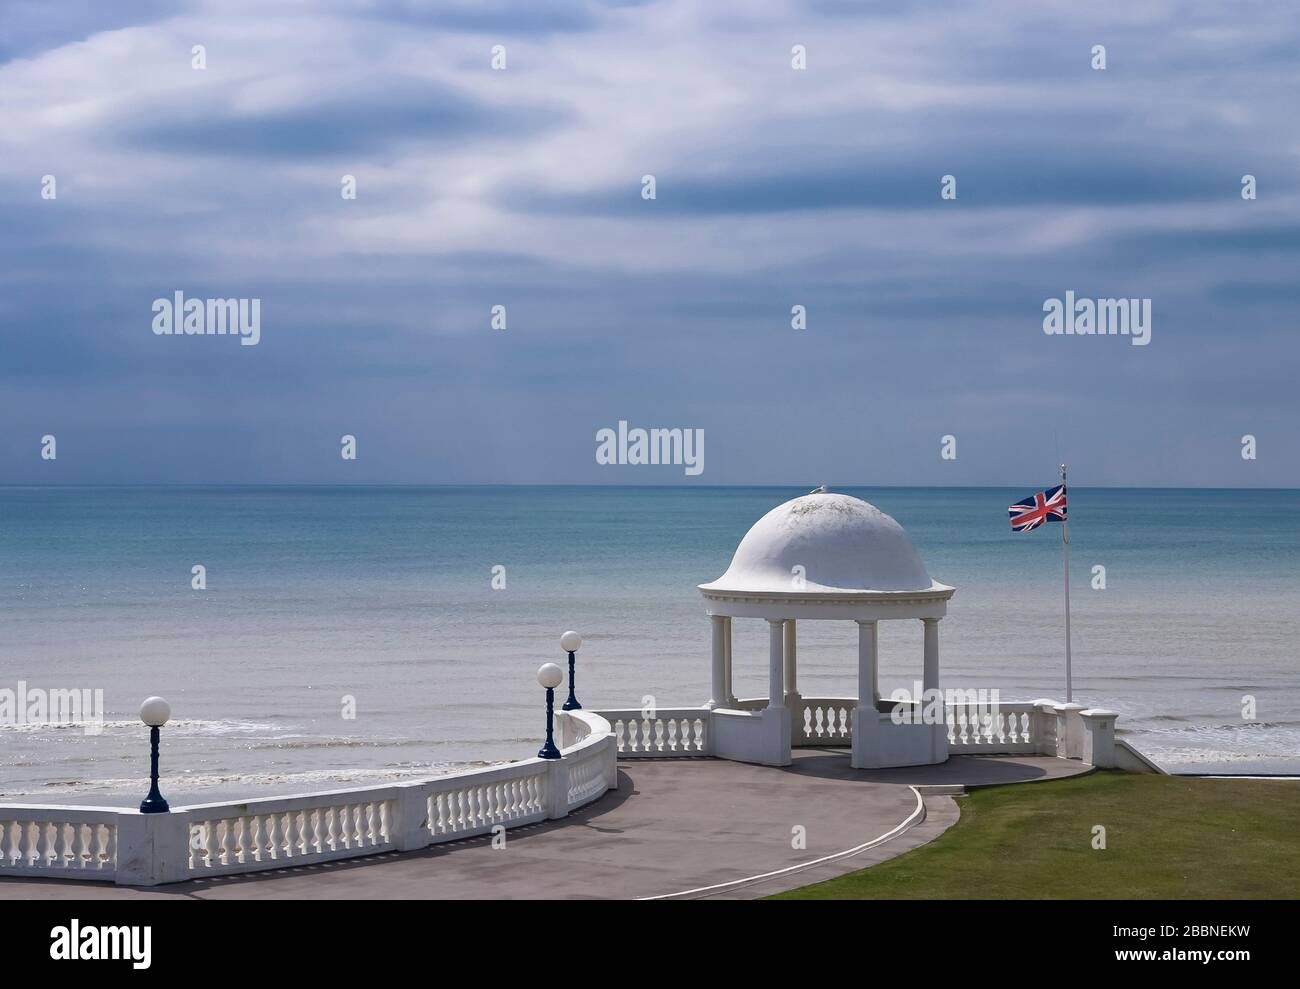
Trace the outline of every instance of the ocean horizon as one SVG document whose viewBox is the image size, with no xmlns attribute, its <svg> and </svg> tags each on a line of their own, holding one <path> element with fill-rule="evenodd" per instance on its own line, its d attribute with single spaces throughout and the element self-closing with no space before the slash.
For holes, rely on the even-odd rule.
<svg viewBox="0 0 1300 989">
<path fill-rule="evenodd" d="M 743 533 L 766 511 L 812 486 L 650 485 L 231 485 L 0 486 L 0 688 L 102 689 L 106 723 L 98 736 L 73 727 L 0 723 L 0 799 L 123 804 L 138 800 L 146 766 L 138 705 L 150 693 L 168 697 L 174 717 L 162 734 L 165 792 L 175 805 L 420 776 L 535 754 L 544 727 L 536 666 L 563 659 L 557 638 L 568 627 L 582 633 L 577 694 L 587 708 L 699 704 L 709 696 L 709 623 L 696 585 L 721 575 Z M 1300 491 L 1282 488 L 1113 488 L 1070 486 L 1074 686 L 1077 701 L 1118 711 L 1120 734 L 1173 772 L 1300 773 L 1300 688 L 1296 684 Z M 958 588 L 940 628 L 942 687 L 999 690 L 1002 701 L 1064 696 L 1064 645 L 1061 541 L 1058 526 L 1012 534 L 1005 506 L 1036 489 L 1030 484 L 989 487 L 832 486 L 876 504 L 906 527 L 932 577 Z M 799 622 L 799 680 L 806 697 L 856 693 L 855 631 L 850 623 Z M 909 686 L 921 676 L 921 623 L 890 622 L 881 629 L 881 693 Z M 766 694 L 766 630 L 762 621 L 735 621 L 735 688 L 741 697 Z M 206 590 L 190 588 L 195 564 L 206 568 Z"/>
</svg>

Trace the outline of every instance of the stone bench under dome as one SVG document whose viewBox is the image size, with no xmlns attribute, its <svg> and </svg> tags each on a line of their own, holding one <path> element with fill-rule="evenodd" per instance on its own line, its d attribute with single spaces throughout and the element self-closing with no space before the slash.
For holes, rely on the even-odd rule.
<svg viewBox="0 0 1300 989">
<path fill-rule="evenodd" d="M 941 716 L 937 724 L 897 723 L 890 714 L 898 705 L 880 701 L 878 685 L 878 621 L 912 619 L 922 622 L 922 682 L 926 691 L 939 689 L 938 624 L 955 589 L 931 579 L 905 530 L 896 520 L 865 501 L 846 495 L 819 491 L 779 505 L 755 523 L 741 541 L 726 572 L 714 582 L 699 585 L 712 621 L 712 696 L 707 706 L 713 713 L 713 755 L 780 766 L 790 764 L 792 739 L 804 735 L 804 711 L 797 684 L 797 621 L 850 620 L 858 625 L 858 693 L 851 718 L 852 766 L 866 768 L 933 764 L 947 759 L 947 727 Z M 731 625 L 734 619 L 763 619 L 769 623 L 769 690 L 765 708 L 743 711 L 732 690 Z"/>
</svg>

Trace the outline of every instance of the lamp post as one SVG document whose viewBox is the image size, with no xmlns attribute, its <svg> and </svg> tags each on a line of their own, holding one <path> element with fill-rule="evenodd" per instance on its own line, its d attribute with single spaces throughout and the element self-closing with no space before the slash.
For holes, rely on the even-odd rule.
<svg viewBox="0 0 1300 989">
<path fill-rule="evenodd" d="M 558 665 L 551 663 L 545 663 L 538 669 L 537 678 L 540 685 L 546 689 L 546 742 L 538 753 L 538 757 L 544 759 L 560 759 L 562 756 L 554 741 L 553 731 L 554 705 L 554 690 L 563 681 L 563 672 Z"/>
<path fill-rule="evenodd" d="M 581 705 L 575 697 L 575 654 L 583 642 L 581 638 L 574 630 L 564 632 L 560 640 L 562 649 L 568 652 L 568 670 L 569 690 L 568 697 L 562 706 L 563 710 L 581 709 Z"/>
<path fill-rule="evenodd" d="M 139 807 L 141 813 L 163 813 L 169 811 L 169 805 L 159 792 L 158 783 L 159 750 L 160 728 L 168 721 L 170 714 L 170 706 L 162 697 L 153 696 L 146 699 L 141 706 L 140 715 L 142 722 L 150 728 L 151 756 L 151 787 L 148 795 Z"/>
</svg>

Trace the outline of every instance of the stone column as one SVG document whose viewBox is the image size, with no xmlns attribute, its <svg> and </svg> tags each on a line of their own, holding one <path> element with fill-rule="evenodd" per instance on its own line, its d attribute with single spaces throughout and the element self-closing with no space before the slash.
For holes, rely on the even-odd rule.
<svg viewBox="0 0 1300 989">
<path fill-rule="evenodd" d="M 939 661 L 938 618 L 927 618 L 922 619 L 924 627 L 924 655 L 923 686 L 926 691 L 939 689 Z"/>
<path fill-rule="evenodd" d="M 1032 721 L 1033 727 L 1033 738 L 1036 754 L 1053 756 L 1057 755 L 1057 736 L 1058 716 L 1056 710 L 1058 702 L 1050 699 L 1040 698 L 1031 702 L 1035 710 Z"/>
<path fill-rule="evenodd" d="M 877 661 L 878 625 L 877 621 L 866 621 L 858 620 L 858 707 L 875 711 L 878 691 L 878 665 Z"/>
<path fill-rule="evenodd" d="M 394 842 L 399 851 L 409 851 L 424 848 L 430 844 L 430 833 L 428 826 L 427 796 L 418 783 L 399 783 L 395 785 L 398 792 L 396 803 L 396 818 Z"/>
<path fill-rule="evenodd" d="M 878 623 L 872 620 L 858 620 L 858 700 L 853 715 L 851 766 L 855 768 L 873 768 L 880 765 L 880 724 L 876 705 L 878 677 L 877 665 Z"/>
<path fill-rule="evenodd" d="M 1114 731 L 1117 713 L 1107 709 L 1092 708 L 1080 711 L 1079 715 L 1083 728 L 1081 759 L 1086 764 L 1101 768 L 1112 768 L 1116 766 Z"/>
<path fill-rule="evenodd" d="M 117 827 L 116 836 L 117 859 L 114 880 L 117 885 L 135 885 L 150 886 L 181 881 L 187 877 L 190 833 L 186 815 L 174 813 L 141 814 L 125 810 L 116 816 Z M 76 874 L 70 869 L 68 875 Z"/>
<path fill-rule="evenodd" d="M 794 619 L 789 619 L 784 622 L 784 693 L 787 700 L 787 707 L 791 697 L 798 694 L 797 682 L 796 653 L 796 623 Z"/>
<path fill-rule="evenodd" d="M 732 648 L 733 632 L 733 619 L 729 616 L 724 618 L 725 628 L 725 689 L 726 707 L 734 709 L 737 705 L 737 700 L 734 691 Z"/>
<path fill-rule="evenodd" d="M 1083 754 L 1083 727 L 1079 712 L 1085 710 L 1084 704 L 1070 703 L 1056 705 L 1055 709 L 1057 713 L 1056 754 L 1059 758 L 1081 759 Z"/>
<path fill-rule="evenodd" d="M 547 787 L 547 819 L 558 819 L 566 817 L 568 813 L 569 762 L 565 758 L 546 760 Z"/>
<path fill-rule="evenodd" d="M 726 706 L 726 633 L 725 616 L 711 614 L 712 645 L 711 660 L 711 696 L 706 706 L 710 709 Z"/>
<path fill-rule="evenodd" d="M 796 621 L 788 618 L 784 623 L 784 703 L 790 714 L 792 745 L 800 745 L 804 740 L 804 713 L 801 695 L 798 690 L 797 679 L 796 638 Z"/>
<path fill-rule="evenodd" d="M 769 685 L 768 708 L 784 708 L 784 671 L 783 650 L 785 621 L 780 619 L 769 619 Z"/>
</svg>

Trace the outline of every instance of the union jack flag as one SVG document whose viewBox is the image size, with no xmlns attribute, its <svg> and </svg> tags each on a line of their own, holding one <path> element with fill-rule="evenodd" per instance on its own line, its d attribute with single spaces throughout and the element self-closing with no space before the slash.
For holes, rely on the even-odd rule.
<svg viewBox="0 0 1300 989">
<path fill-rule="evenodd" d="M 1045 521 L 1066 521 L 1067 497 L 1065 485 L 1059 485 L 1042 492 L 1037 493 L 1009 506 L 1010 523 L 1013 531 L 1029 531 L 1039 526 Z"/>
</svg>

